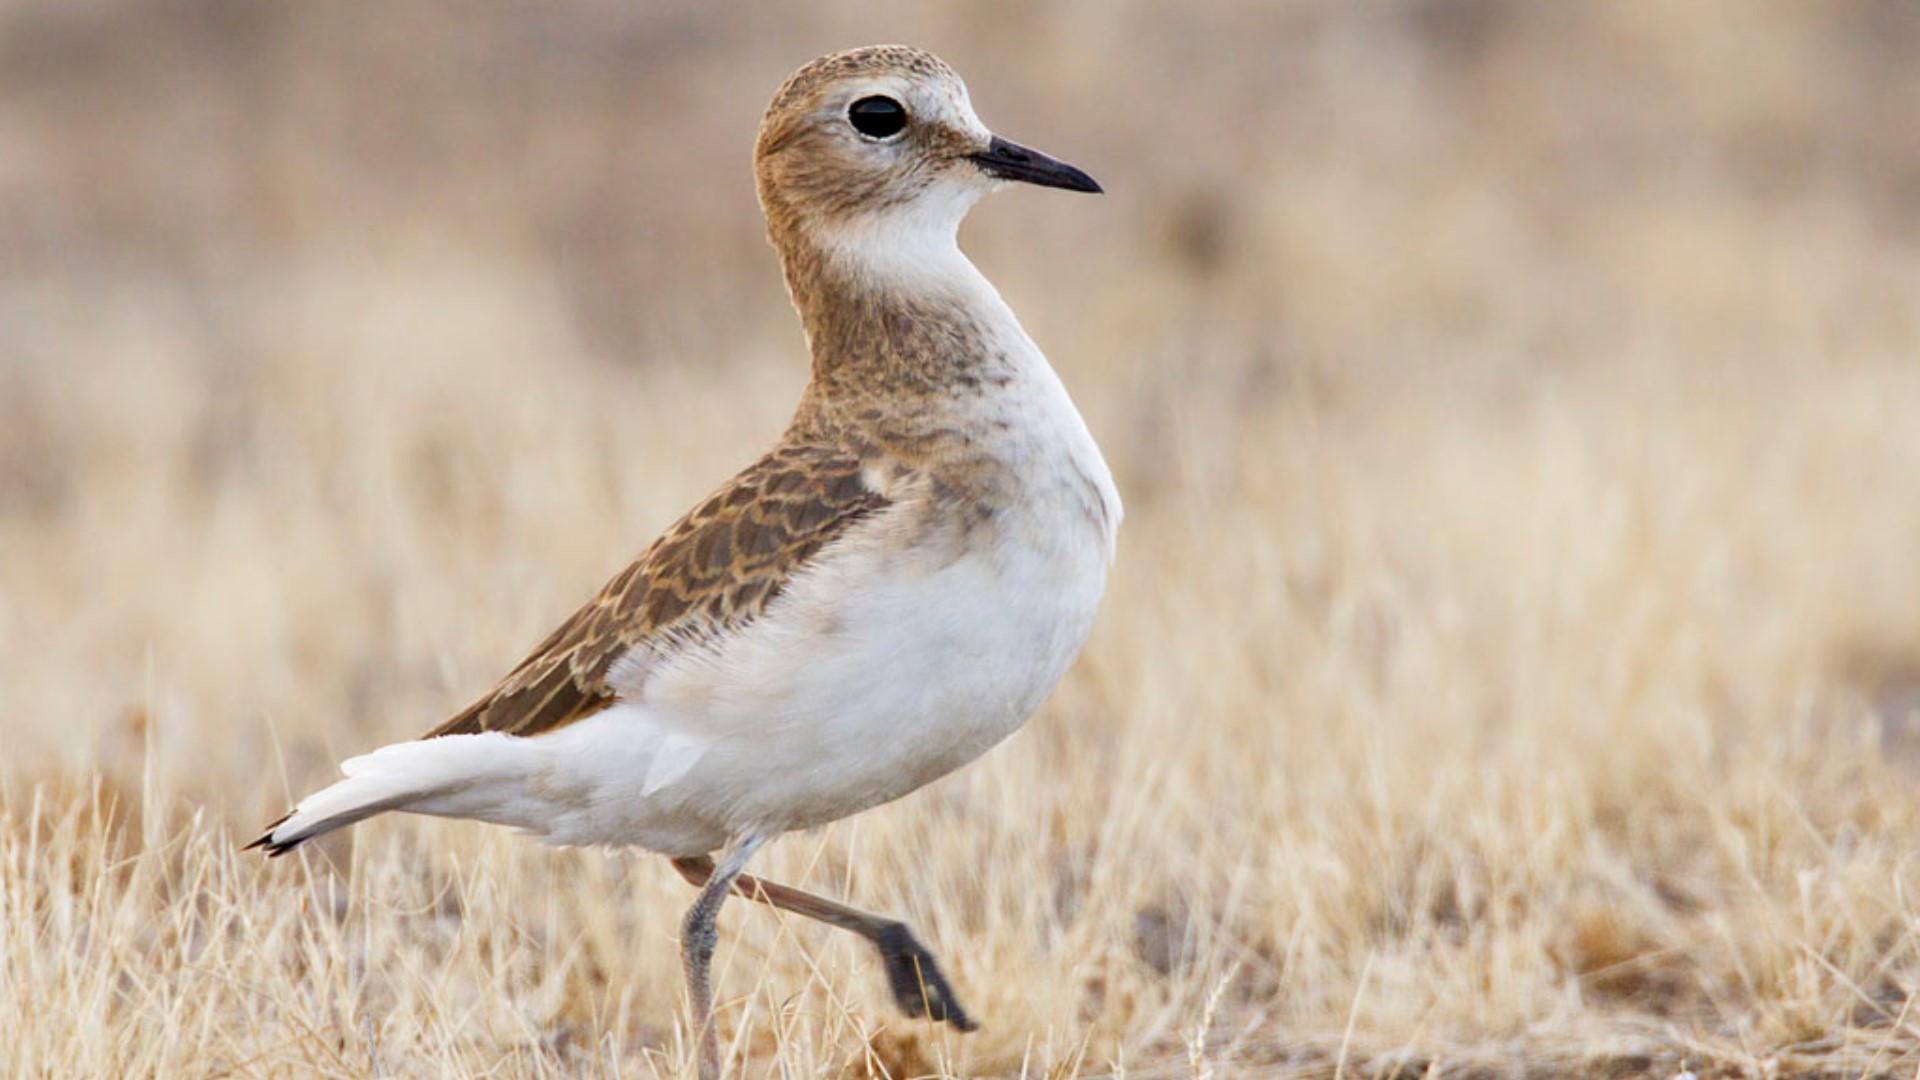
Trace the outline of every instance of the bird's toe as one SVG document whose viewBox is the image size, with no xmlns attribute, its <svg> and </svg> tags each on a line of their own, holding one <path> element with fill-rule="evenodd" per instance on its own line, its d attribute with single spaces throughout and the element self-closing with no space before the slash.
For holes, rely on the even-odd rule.
<svg viewBox="0 0 1920 1080">
<path fill-rule="evenodd" d="M 892 925 L 876 940 L 896 1003 L 907 1016 L 914 1018 L 927 1017 L 937 1022 L 946 1022 L 964 1033 L 976 1030 L 978 1025 L 964 1010 L 932 953 L 915 938 L 907 926 L 897 923 Z"/>
</svg>

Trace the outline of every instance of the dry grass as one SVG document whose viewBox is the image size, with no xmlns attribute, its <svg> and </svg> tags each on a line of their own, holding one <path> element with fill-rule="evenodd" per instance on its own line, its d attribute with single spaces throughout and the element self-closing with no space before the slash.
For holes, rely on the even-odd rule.
<svg viewBox="0 0 1920 1080">
<path fill-rule="evenodd" d="M 0 12 L 0 1073 L 13 1076 L 688 1076 L 674 938 L 687 891 L 657 858 L 547 850 L 481 827 L 388 819 L 271 866 L 235 849 L 342 755 L 420 731 L 475 692 L 671 517 L 772 438 L 803 377 L 798 343 L 753 213 L 744 160 L 759 106 L 787 68 L 829 47 L 905 37 L 955 60 L 989 122 L 1089 167 L 1115 193 L 1104 202 L 1012 193 L 979 212 L 967 242 L 1059 365 L 1113 461 L 1131 510 L 1113 588 L 1086 656 L 1031 727 L 979 765 L 895 805 L 777 846 L 761 870 L 911 918 L 941 950 L 986 1030 L 964 1039 L 892 1015 L 870 958 L 830 932 L 734 904 L 723 918 L 723 1025 L 749 1076 L 1912 1075 L 1920 1064 L 1920 868 L 1920 148 L 1920 25 L 1909 6 L 1525 5 L 966 5 L 906 15 L 850 0 L 821 13 L 711 14 L 705 5 L 167 5 L 99 3 Z"/>
</svg>

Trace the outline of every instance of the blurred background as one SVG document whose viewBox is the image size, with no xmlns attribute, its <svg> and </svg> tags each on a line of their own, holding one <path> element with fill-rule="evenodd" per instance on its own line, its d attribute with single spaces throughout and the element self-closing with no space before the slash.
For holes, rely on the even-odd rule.
<svg viewBox="0 0 1920 1080">
<path fill-rule="evenodd" d="M 821 52 L 892 39 L 931 48 L 961 71 L 987 124 L 1096 175 L 1104 199 L 1011 190 L 977 209 L 961 240 L 1060 369 L 1115 468 L 1130 514 L 1114 588 L 1088 656 L 1015 756 L 1082 776 L 1041 820 L 1089 852 L 1098 809 L 1153 794 L 1164 813 L 1124 844 L 1172 891 L 1111 916 L 1149 983 L 1221 925 L 1280 974 L 1239 998 L 1263 1024 L 1339 1034 L 1358 986 L 1407 1004 L 1372 1019 L 1386 1041 L 1686 1014 L 1693 1039 L 1779 1046 L 1850 1025 L 1895 1031 L 1916 970 L 1905 908 L 1920 663 L 1920 7 L 1904 1 L 1738 7 L 1694 0 L 1577 5 L 1471 0 L 1365 3 L 1095 0 L 717 5 L 694 0 L 321 4 L 15 0 L 0 6 L 0 790 L 17 815 L 32 791 L 159 785 L 165 806 L 238 829 L 266 821 L 346 754 L 421 731 L 471 697 L 671 519 L 776 436 L 806 376 L 805 355 L 752 194 L 750 154 L 762 106 L 791 69 Z M 1844 929 L 1809 930 L 1803 872 L 1839 859 Z M 1130 1021 L 1095 1012 L 1096 1048 L 1124 1044 Z M 1806 940 L 1844 979 L 1804 970 Z M 1027 775 L 999 756 L 981 784 Z"/>
</svg>

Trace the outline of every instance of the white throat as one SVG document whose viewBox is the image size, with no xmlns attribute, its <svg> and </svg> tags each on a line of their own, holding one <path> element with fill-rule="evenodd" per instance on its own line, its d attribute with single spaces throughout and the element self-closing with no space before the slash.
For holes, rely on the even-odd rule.
<svg viewBox="0 0 1920 1080">
<path fill-rule="evenodd" d="M 996 291 L 957 245 L 957 229 L 967 213 L 985 192 L 984 188 L 937 183 L 913 199 L 882 210 L 861 214 L 822 230 L 817 237 L 821 250 L 843 276 L 914 296 L 984 303 L 1005 310 Z"/>
</svg>

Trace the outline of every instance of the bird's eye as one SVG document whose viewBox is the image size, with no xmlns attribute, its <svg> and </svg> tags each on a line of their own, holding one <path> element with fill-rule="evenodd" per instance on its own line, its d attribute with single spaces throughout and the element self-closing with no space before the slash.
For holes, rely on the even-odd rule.
<svg viewBox="0 0 1920 1080">
<path fill-rule="evenodd" d="M 886 96 L 869 96 L 853 103 L 849 109 L 849 121 L 856 130 L 862 134 L 876 139 L 890 138 L 903 130 L 907 123 L 906 111 L 900 102 Z"/>
</svg>

